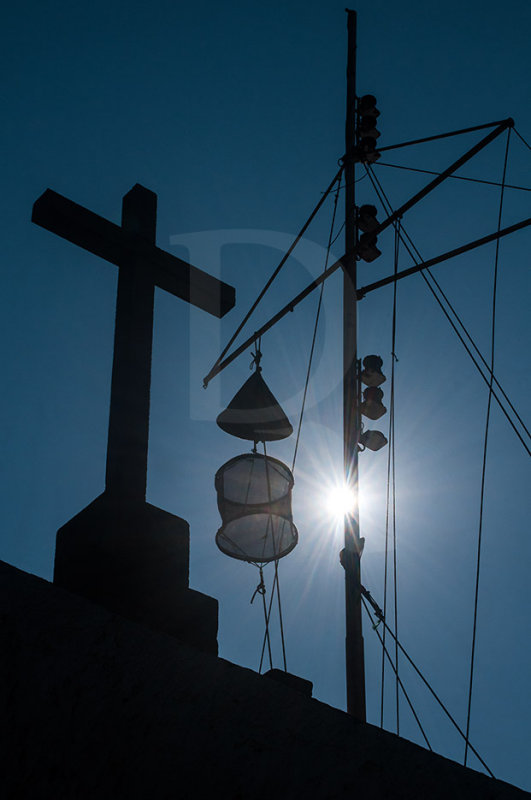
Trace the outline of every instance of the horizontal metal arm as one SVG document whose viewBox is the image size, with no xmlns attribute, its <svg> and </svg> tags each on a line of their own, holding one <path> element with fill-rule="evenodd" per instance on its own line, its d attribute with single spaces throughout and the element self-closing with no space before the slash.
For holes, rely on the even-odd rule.
<svg viewBox="0 0 531 800">
<path fill-rule="evenodd" d="M 483 245 L 526 227 L 531 224 L 531 217 L 518 223 L 454 249 L 434 258 L 370 284 L 357 290 L 357 300 L 361 299 L 368 293 L 384 286 L 395 282 L 403 278 L 413 274 Z"/>
<path fill-rule="evenodd" d="M 218 361 L 203 380 L 203 387 L 207 386 L 210 380 L 218 374 L 250 346 L 261 336 L 288 313 L 325 280 L 338 269 L 344 266 L 343 260 L 347 263 L 349 257 L 358 256 L 359 244 L 353 250 L 345 255 L 329 267 L 317 278 L 287 304 L 271 319 L 222 361 Z M 405 213 L 448 177 L 509 127 L 513 126 L 513 120 L 509 118 L 501 122 L 496 129 L 492 131 L 423 188 L 375 228 L 372 232 L 376 236 L 391 225 Z"/>
<path fill-rule="evenodd" d="M 481 130 L 486 128 L 499 126 L 505 122 L 510 121 L 511 127 L 515 125 L 513 119 L 505 121 L 499 121 L 487 123 L 480 125 L 467 128 L 434 135 L 418 139 L 376 148 L 378 152 L 382 152 L 399 148 L 418 144 L 437 140 Z"/>
</svg>

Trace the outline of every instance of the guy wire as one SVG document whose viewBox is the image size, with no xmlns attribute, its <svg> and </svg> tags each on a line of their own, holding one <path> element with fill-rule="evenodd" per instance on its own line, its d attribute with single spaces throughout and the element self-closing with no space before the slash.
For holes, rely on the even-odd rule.
<svg viewBox="0 0 531 800">
<path fill-rule="evenodd" d="M 472 697 L 477 626 L 480 570 L 485 486 L 489 427 L 493 389 L 493 379 L 495 352 L 496 308 L 498 273 L 499 239 L 497 240 L 494 263 L 491 334 L 491 355 L 490 380 L 486 416 L 484 439 L 481 481 L 480 502 L 478 536 L 476 572 L 473 619 L 473 627 L 470 666 L 470 670 L 465 747 L 464 754 L 464 763 L 466 767 L 468 752 Z M 504 185 L 506 174 L 511 130 L 509 128 L 507 136 L 498 217 L 498 231 L 500 230 L 503 207 L 504 191 Z"/>
</svg>

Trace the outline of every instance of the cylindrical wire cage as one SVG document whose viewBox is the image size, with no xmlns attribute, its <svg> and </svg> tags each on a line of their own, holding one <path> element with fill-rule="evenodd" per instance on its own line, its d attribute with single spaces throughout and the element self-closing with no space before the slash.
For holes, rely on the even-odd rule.
<svg viewBox="0 0 531 800">
<path fill-rule="evenodd" d="M 278 560 L 289 553 L 297 545 L 298 533 L 292 520 L 291 505 L 291 496 L 294 480 L 291 472 L 285 464 L 274 458 L 256 453 L 250 453 L 235 457 L 220 467 L 215 477 L 218 505 L 223 524 L 216 534 L 216 543 L 220 550 L 231 557 L 257 564 Z"/>
</svg>

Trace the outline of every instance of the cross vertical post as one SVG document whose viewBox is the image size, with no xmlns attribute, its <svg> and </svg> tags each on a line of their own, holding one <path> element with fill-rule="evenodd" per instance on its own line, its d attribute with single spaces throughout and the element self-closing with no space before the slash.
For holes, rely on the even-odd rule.
<svg viewBox="0 0 531 800">
<path fill-rule="evenodd" d="M 79 594 L 117 614 L 166 633 L 210 653 L 217 654 L 218 601 L 189 587 L 189 526 L 185 520 L 146 502 L 154 296 L 156 286 L 221 319 L 235 304 L 235 288 L 156 246 L 156 194 L 137 184 L 122 199 L 122 222 L 119 226 L 48 188 L 34 203 L 31 221 L 119 267 L 106 467 L 106 490 L 59 529 L 57 534 L 54 567 L 54 584 L 68 591 Z"/>
<path fill-rule="evenodd" d="M 146 268 L 141 255 L 132 253 L 119 271 L 116 310 L 116 316 L 106 470 L 106 491 L 121 499 L 133 502 L 144 502 L 146 493 L 153 323 L 154 285 L 152 276 Z M 156 216 L 157 194 L 137 184 L 124 196 L 122 206 L 122 229 L 136 237 L 140 237 L 153 246 L 156 239 Z"/>
<path fill-rule="evenodd" d="M 360 559 L 362 546 L 359 531 L 358 478 L 358 445 L 360 430 L 357 348 L 356 241 L 355 169 L 356 117 L 356 11 L 347 10 L 348 18 L 347 96 L 346 113 L 344 178 L 345 182 L 345 256 L 343 260 L 343 416 L 345 484 L 353 494 L 353 511 L 345 515 L 344 528 L 344 549 L 341 554 L 341 562 L 345 570 L 346 654 L 347 712 L 362 722 L 366 721 L 364 660 L 364 648 L 362 631 Z"/>
</svg>

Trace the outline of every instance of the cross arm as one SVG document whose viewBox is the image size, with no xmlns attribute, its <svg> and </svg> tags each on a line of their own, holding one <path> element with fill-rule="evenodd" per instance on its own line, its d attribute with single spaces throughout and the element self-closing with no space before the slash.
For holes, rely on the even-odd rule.
<svg viewBox="0 0 531 800">
<path fill-rule="evenodd" d="M 234 287 L 191 265 L 179 258 L 156 247 L 156 253 L 154 266 L 155 282 L 157 286 L 203 310 L 219 318 L 223 316 L 235 306 L 235 291 Z"/>
<path fill-rule="evenodd" d="M 205 272 L 166 252 L 144 240 L 48 188 L 34 203 L 32 215 L 33 222 L 102 258 L 118 266 L 127 267 L 127 260 L 140 258 L 152 275 L 155 285 L 217 317 L 223 317 L 235 304 L 235 291 L 233 287 L 217 279 Z"/>
</svg>

